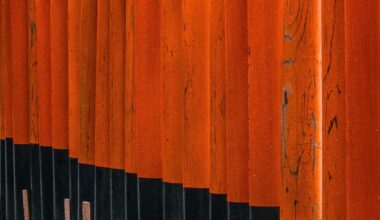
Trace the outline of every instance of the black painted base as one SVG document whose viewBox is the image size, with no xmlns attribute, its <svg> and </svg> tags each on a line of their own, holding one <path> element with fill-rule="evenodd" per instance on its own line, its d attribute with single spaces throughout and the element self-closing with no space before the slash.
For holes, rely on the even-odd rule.
<svg viewBox="0 0 380 220">
<path fill-rule="evenodd" d="M 184 206 L 183 207 L 184 201 L 184 192 L 182 184 L 164 183 L 164 219 L 167 220 L 180 220 L 184 219 L 184 214 L 183 210 Z"/>
<path fill-rule="evenodd" d="M 42 196 L 43 218 L 44 219 L 54 219 L 54 206 L 53 201 L 54 197 L 53 184 L 53 149 L 50 147 L 40 147 L 41 160 L 41 164 Z"/>
<path fill-rule="evenodd" d="M 108 168 L 96 167 L 96 204 L 95 202 L 96 208 L 96 219 L 111 219 L 111 170 Z"/>
<path fill-rule="evenodd" d="M 78 160 L 70 158 L 67 150 L 54 150 L 50 147 L 41 147 L 37 145 L 13 145 L 12 139 L 0 140 L 0 219 L 23 219 L 22 189 L 28 190 L 31 219 L 64 219 L 64 198 L 70 198 L 70 205 L 71 219 L 77 220 L 81 219 L 81 201 L 88 201 L 91 205 L 91 216 L 95 219 L 166 219 L 171 220 L 180 219 L 240 219 L 263 220 L 280 220 L 280 207 L 250 207 L 245 203 L 228 203 L 226 195 L 209 194 L 208 189 L 183 188 L 182 184 L 163 183 L 162 179 L 138 178 L 136 174 L 126 173 L 122 170 L 96 167 L 92 165 L 78 164 Z"/>
<path fill-rule="evenodd" d="M 79 191 L 78 176 L 79 168 L 78 163 L 78 159 L 74 158 L 70 158 L 70 210 L 71 220 L 78 220 L 79 218 L 79 211 L 78 213 L 79 207 L 79 195 L 78 197 Z"/>
<path fill-rule="evenodd" d="M 163 219 L 163 184 L 161 179 L 139 178 L 139 214 L 141 220 L 149 220 L 154 219 L 158 220 Z"/>
<path fill-rule="evenodd" d="M 14 155 L 13 140 L 11 139 L 6 139 L 6 146 L 5 144 L 6 152 L 5 158 L 6 172 L 6 202 L 6 219 L 15 219 L 15 202 L 14 195 L 15 197 L 14 184 Z"/>
<path fill-rule="evenodd" d="M 249 220 L 250 218 L 250 208 L 248 204 L 249 203 L 230 203 L 232 202 L 228 203 L 228 207 L 229 219 L 234 220 Z"/>
<path fill-rule="evenodd" d="M 41 178 L 41 162 L 40 149 L 39 145 L 33 144 L 30 145 L 31 149 L 31 196 L 30 200 L 32 208 L 31 214 L 31 218 L 34 219 L 42 219 L 42 194 L 41 189 L 42 191 Z"/>
<path fill-rule="evenodd" d="M 27 190 L 29 199 L 30 198 L 31 186 L 31 166 L 30 161 L 31 151 L 29 145 L 21 144 L 14 144 L 14 158 L 18 158 L 14 160 L 15 172 L 15 191 L 16 219 L 22 219 L 24 215 L 23 201 L 22 190 Z M 30 206 L 29 209 L 30 211 Z"/>
<path fill-rule="evenodd" d="M 126 205 L 127 215 L 127 219 L 138 219 L 138 179 L 136 174 L 132 173 L 126 173 Z"/>
<path fill-rule="evenodd" d="M 53 151 L 54 177 L 54 191 L 55 189 L 54 195 L 55 201 L 54 205 L 55 215 L 55 220 L 63 220 L 64 218 L 64 199 L 69 198 L 69 179 L 69 172 L 70 168 L 69 163 L 68 150 L 66 150 L 54 149 Z"/>
<path fill-rule="evenodd" d="M 210 195 L 211 211 L 211 219 L 214 220 L 219 220 L 228 219 L 227 200 L 227 196 L 222 194 L 212 194 Z"/>
<path fill-rule="evenodd" d="M 207 189 L 185 188 L 185 212 L 186 220 L 204 220 L 209 219 L 209 204 L 210 198 L 208 189 Z"/>
<path fill-rule="evenodd" d="M 280 208 L 278 207 L 250 207 L 251 211 L 251 220 L 279 220 L 280 218 Z"/>
<path fill-rule="evenodd" d="M 126 217 L 126 213 L 124 208 L 125 204 L 125 189 L 126 191 L 125 184 L 125 174 L 124 170 L 111 169 L 111 207 L 112 219 L 119 220 L 125 219 Z"/>
<path fill-rule="evenodd" d="M 3 140 L 0 140 L 0 219 L 4 219 L 6 218 L 5 214 L 6 210 L 6 197 L 5 199 L 6 191 L 6 174 L 5 159 L 6 151 L 5 140 L 1 139 Z"/>
<path fill-rule="evenodd" d="M 79 210 L 81 214 L 82 206 L 82 202 L 86 201 L 90 203 L 91 211 L 91 218 L 95 217 L 94 216 L 95 210 L 94 201 L 95 203 L 95 167 L 94 165 L 90 165 L 84 164 L 79 163 Z M 83 218 L 82 217 L 80 213 L 79 215 L 79 219 Z"/>
</svg>

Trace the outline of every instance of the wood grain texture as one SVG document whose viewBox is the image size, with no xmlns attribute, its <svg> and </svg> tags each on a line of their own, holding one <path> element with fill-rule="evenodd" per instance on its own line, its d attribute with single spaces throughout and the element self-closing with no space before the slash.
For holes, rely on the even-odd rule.
<svg viewBox="0 0 380 220">
<path fill-rule="evenodd" d="M 322 175 L 323 183 L 323 219 L 347 219 L 346 202 L 346 186 L 347 182 L 346 175 L 346 150 L 348 147 L 346 140 L 347 125 L 346 114 L 346 86 L 345 63 L 344 55 L 345 53 L 344 9 L 345 1 L 337 0 L 331 0 L 327 1 L 323 1 L 322 9 L 323 13 L 322 28 L 324 32 L 322 36 L 323 54 L 323 76 L 322 80 L 323 86 L 323 129 L 323 171 Z"/>
<path fill-rule="evenodd" d="M 95 130 L 95 84 L 96 62 L 96 10 L 97 5 L 95 0 L 81 0 L 81 24 L 80 51 L 79 64 L 80 62 L 79 71 L 79 92 L 80 114 L 79 118 L 80 128 L 79 162 L 90 165 L 90 164 L 94 164 Z"/>
<path fill-rule="evenodd" d="M 227 194 L 226 163 L 226 82 L 225 53 L 225 0 L 211 0 L 210 37 L 211 42 L 210 47 L 210 93 L 210 173 L 210 192 L 217 194 Z"/>
<path fill-rule="evenodd" d="M 185 148 L 183 158 L 183 183 L 185 187 L 201 188 L 205 188 L 209 187 L 210 177 L 210 135 L 209 131 L 210 127 L 210 86 L 209 82 L 210 76 L 210 31 L 209 27 L 210 23 L 210 2 L 201 0 L 182 0 L 183 20 L 183 32 L 185 64 L 184 76 L 186 82 L 184 91 L 185 105 Z"/>
<path fill-rule="evenodd" d="M 137 173 L 136 162 L 136 138 L 135 103 L 135 13 L 134 0 L 128 0 L 126 3 L 126 13 L 125 24 L 126 28 L 125 53 L 125 119 L 125 171 L 132 173 Z"/>
<path fill-rule="evenodd" d="M 281 99 L 281 91 L 280 87 L 281 81 L 281 63 L 283 31 L 283 1 L 279 0 L 264 1 L 258 0 L 248 1 L 248 37 L 249 51 L 248 60 L 249 64 L 248 77 L 249 90 L 248 93 L 249 117 L 249 193 L 250 205 L 255 206 L 279 206 L 281 189 L 281 174 L 280 170 L 281 156 L 281 132 L 280 128 L 281 118 L 281 111 L 280 107 Z"/>
<path fill-rule="evenodd" d="M 11 82 L 12 94 L 12 102 L 13 136 L 15 144 L 29 144 L 29 127 L 28 98 L 28 42 L 27 5 L 27 1 L 17 0 L 10 2 L 10 33 L 11 37 L 10 44 L 11 48 L 10 52 L 11 66 L 11 74 L 12 78 Z"/>
<path fill-rule="evenodd" d="M 284 23 L 282 65 L 282 87 L 281 122 L 282 148 L 281 163 L 282 185 L 281 218 L 288 219 L 322 219 L 322 120 L 322 79 L 321 4 L 321 0 L 309 1 L 284 0 Z"/>
<path fill-rule="evenodd" d="M 50 35 L 51 39 L 50 43 L 51 55 L 51 103 L 52 125 L 52 147 L 59 149 L 68 149 L 68 75 L 68 27 L 67 22 L 68 10 L 68 6 L 67 2 L 58 0 L 50 0 Z"/>
<path fill-rule="evenodd" d="M 110 15 L 109 17 L 110 9 L 110 1 L 98 1 L 97 3 L 97 22 L 96 51 L 96 76 L 95 107 L 95 165 L 101 167 L 109 167 L 111 159 L 110 155 L 111 149 L 110 128 L 110 117 L 112 112 L 110 110 Z"/>
<path fill-rule="evenodd" d="M 160 26 L 159 1 L 153 0 L 144 1 L 135 0 L 134 6 L 135 10 L 135 78 L 136 124 L 136 139 L 137 161 L 138 176 L 148 178 L 158 178 L 162 177 L 162 148 L 161 144 L 162 130 L 162 88 L 162 78 L 160 48 Z"/>
<path fill-rule="evenodd" d="M 185 141 L 184 137 L 185 133 L 184 102 L 183 92 L 185 87 L 185 82 L 183 74 L 183 51 L 182 31 L 183 27 L 182 10 L 182 2 L 177 0 L 161 0 L 161 28 L 162 32 L 161 37 L 161 45 L 163 81 L 163 125 L 162 148 L 162 169 L 164 181 L 168 183 L 182 183 L 182 164 Z"/>
<path fill-rule="evenodd" d="M 81 0 L 68 0 L 68 67 L 68 125 L 69 131 L 68 135 L 69 143 L 69 154 L 71 158 L 78 158 L 78 150 L 80 143 L 80 119 L 79 76 L 80 64 L 79 62 L 80 58 L 81 34 L 80 30 L 81 24 Z"/>
<path fill-rule="evenodd" d="M 345 25 L 345 61 L 346 83 L 346 108 L 347 132 L 346 136 L 347 140 L 346 154 L 347 200 L 347 217 L 354 219 L 377 219 L 380 215 L 380 210 L 377 208 L 380 204 L 380 171 L 379 173 L 380 159 L 380 88 L 379 84 L 380 76 L 379 70 L 380 64 L 379 60 L 380 46 L 380 3 L 374 0 L 362 1 L 354 1 L 350 0 L 345 2 L 345 23 L 350 25 Z"/>
<path fill-rule="evenodd" d="M 38 134 L 39 142 L 40 146 L 44 147 L 52 145 L 52 131 L 51 116 L 52 118 L 51 109 L 51 92 L 50 51 L 50 0 L 36 0 L 36 34 L 38 37 L 36 38 L 37 62 L 36 68 L 37 73 L 38 89 L 37 93 L 38 109 Z"/>
</svg>

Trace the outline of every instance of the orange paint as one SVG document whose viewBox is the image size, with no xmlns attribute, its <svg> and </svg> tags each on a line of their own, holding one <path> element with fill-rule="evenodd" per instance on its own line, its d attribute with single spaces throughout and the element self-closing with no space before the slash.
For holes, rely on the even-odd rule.
<svg viewBox="0 0 380 220">
<path fill-rule="evenodd" d="M 125 81 L 124 77 L 125 75 L 125 27 L 124 23 L 126 14 L 125 13 L 126 6 L 124 0 L 114 0 L 110 2 L 110 72 L 109 88 L 110 90 L 110 112 L 111 110 L 110 119 L 110 154 L 111 158 L 110 163 L 110 167 L 116 169 L 125 169 L 124 161 L 125 151 L 124 153 L 125 140 L 124 119 L 125 115 L 124 111 L 125 107 L 124 85 Z"/>
<path fill-rule="evenodd" d="M 211 49 L 210 54 L 211 55 L 210 62 L 210 94 L 211 100 L 210 111 L 211 113 L 210 118 L 211 119 L 210 128 L 210 192 L 217 194 L 227 194 L 226 169 L 226 99 L 225 82 L 226 78 L 225 61 L 225 0 L 211 0 L 210 36 L 212 42 L 210 45 Z"/>
<path fill-rule="evenodd" d="M 26 1 L 16 0 L 12 0 L 10 3 L 10 33 L 11 37 L 10 44 L 11 49 L 10 51 L 11 67 L 12 81 L 11 79 L 12 96 L 13 136 L 15 144 L 29 144 L 29 133 L 28 93 L 28 35 L 27 12 L 27 6 Z"/>
<path fill-rule="evenodd" d="M 52 147 L 59 149 L 68 149 L 68 41 L 67 16 L 68 8 L 67 2 L 58 0 L 51 0 L 50 5 L 50 18 L 51 54 L 51 103 L 52 125 Z"/>
<path fill-rule="evenodd" d="M 36 38 L 37 52 L 37 61 L 38 101 L 38 119 L 39 117 L 38 126 L 39 142 L 40 146 L 44 147 L 52 145 L 51 138 L 52 131 L 51 118 L 51 83 L 50 60 L 50 0 L 36 0 L 36 28 L 36 34 L 38 37 Z"/>
<path fill-rule="evenodd" d="M 159 2 L 155 0 L 149 0 L 145 1 L 135 0 L 135 69 L 136 73 L 135 76 L 136 90 L 135 94 L 136 104 L 136 139 L 138 176 L 148 178 L 158 178 L 162 177 L 161 146 L 161 141 L 162 95 L 162 80 L 160 62 L 160 27 L 159 22 L 160 18 L 159 11 Z"/>
<path fill-rule="evenodd" d="M 68 0 L 68 46 L 69 50 L 68 55 L 69 55 L 68 62 L 68 123 L 69 132 L 68 134 L 69 142 L 69 154 L 71 158 L 78 158 L 78 148 L 80 144 L 80 113 L 79 90 L 79 86 L 78 82 L 79 72 L 80 62 L 79 64 L 80 52 L 80 38 L 81 34 L 80 30 L 81 22 L 81 0 Z"/>
<path fill-rule="evenodd" d="M 357 1 L 347 0 L 345 6 L 345 38 L 346 42 L 345 47 L 346 99 L 347 113 L 346 117 L 347 123 L 346 171 L 347 179 L 347 216 L 352 219 L 377 219 L 380 215 L 380 171 L 379 173 L 380 162 L 380 70 L 379 56 L 380 50 L 380 2 L 375 0 L 363 1 Z"/>
<path fill-rule="evenodd" d="M 79 93 L 80 113 L 79 117 L 80 129 L 79 131 L 80 135 L 80 141 L 78 154 L 80 163 L 87 164 L 94 164 L 95 132 L 95 96 L 96 52 L 96 31 L 97 5 L 95 0 L 81 0 L 81 32 L 80 40 L 79 75 Z"/>
<path fill-rule="evenodd" d="M 281 174 L 280 170 L 281 154 L 281 132 L 280 128 L 281 118 L 281 111 L 280 107 L 281 99 L 281 53 L 283 34 L 283 8 L 281 0 L 272 0 L 268 1 L 254 0 L 248 2 L 248 13 L 249 73 L 248 72 L 249 94 L 248 100 L 249 106 L 249 201 L 251 206 L 279 206 L 281 189 Z"/>
<path fill-rule="evenodd" d="M 281 105 L 281 129 L 282 141 L 281 168 L 282 180 L 281 219 L 322 219 L 322 213 L 322 92 L 322 57 L 321 1 L 301 1 L 285 0 L 284 11 L 282 68 Z"/>
<path fill-rule="evenodd" d="M 96 51 L 96 70 L 95 113 L 95 165 L 101 167 L 109 167 L 110 163 L 110 120 L 109 96 L 110 94 L 109 88 L 110 62 L 110 23 L 109 15 L 110 9 L 110 5 L 109 1 L 97 1 L 97 36 L 96 42 L 97 46 Z"/>
<path fill-rule="evenodd" d="M 28 8 L 28 93 L 29 101 L 28 99 L 29 115 L 29 143 L 35 144 L 39 144 L 39 127 L 38 122 L 39 124 L 38 109 L 38 83 L 37 60 L 37 47 L 36 42 L 37 44 L 36 35 L 36 6 L 35 0 L 27 0 Z"/>
<path fill-rule="evenodd" d="M 210 78 L 210 21 L 210 2 L 201 0 L 183 0 L 182 10 L 184 23 L 183 24 L 183 31 L 185 66 L 184 74 L 186 83 L 184 91 L 185 105 L 185 146 L 183 158 L 183 183 L 185 187 L 200 188 L 208 188 L 210 180 L 210 86 L 209 82 Z"/>
<path fill-rule="evenodd" d="M 135 122 L 135 33 L 134 29 L 135 25 L 134 1 L 126 1 L 126 14 L 125 25 L 126 27 L 125 54 L 125 108 L 125 170 L 130 173 L 137 173 L 136 162 L 136 146 L 135 139 L 136 135 Z"/>
<path fill-rule="evenodd" d="M 347 219 L 346 202 L 346 182 L 351 180 L 346 180 L 346 151 L 349 147 L 346 143 L 346 126 L 348 122 L 346 120 L 346 104 L 345 100 L 346 89 L 344 56 L 345 52 L 344 19 L 344 1 L 340 0 L 323 1 L 322 10 L 323 14 L 322 27 L 324 31 L 323 38 L 323 82 L 323 141 L 323 171 L 322 175 L 323 183 L 323 219 Z"/>
<path fill-rule="evenodd" d="M 163 117 L 162 157 L 163 163 L 163 178 L 165 182 L 174 183 L 182 183 L 182 164 L 183 148 L 185 143 L 184 138 L 184 102 L 183 91 L 185 87 L 183 74 L 183 55 L 182 32 L 183 25 L 182 16 L 182 5 L 181 1 L 173 0 L 161 0 L 161 10 L 162 22 L 161 26 L 162 30 L 162 45 L 162 52 L 163 88 L 164 92 L 163 106 L 164 110 Z"/>
<path fill-rule="evenodd" d="M 1 116 L 1 139 L 12 137 L 12 126 L 11 95 L 11 79 L 10 64 L 11 66 L 10 57 L 10 7 L 9 0 L 0 0 L 0 17 L 1 15 L 0 24 L 0 40 L 2 43 L 0 46 L 0 63 L 1 61 L 0 70 L 0 81 L 1 100 L 0 104 Z"/>
<path fill-rule="evenodd" d="M 248 58 L 247 10 L 247 0 L 226 0 L 225 5 L 225 27 L 226 34 L 225 38 L 226 64 L 226 119 L 227 173 L 227 200 L 230 202 L 248 202 L 249 198 L 248 193 L 248 127 Z"/>
</svg>

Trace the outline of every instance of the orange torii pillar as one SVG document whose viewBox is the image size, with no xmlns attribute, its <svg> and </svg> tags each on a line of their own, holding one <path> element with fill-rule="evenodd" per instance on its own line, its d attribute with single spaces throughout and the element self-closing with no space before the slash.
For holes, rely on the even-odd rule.
<svg viewBox="0 0 380 220">
<path fill-rule="evenodd" d="M 249 65 L 249 93 L 248 97 L 249 109 L 249 201 L 251 208 L 251 218 L 256 219 L 279 219 L 279 214 L 281 183 L 280 161 L 281 159 L 281 132 L 280 128 L 281 112 L 280 106 L 281 100 L 280 90 L 281 78 L 281 53 L 283 34 L 283 11 L 282 0 L 271 0 L 267 1 L 255 0 L 248 0 L 248 35 L 249 53 L 248 57 Z"/>
<path fill-rule="evenodd" d="M 159 1 L 155 0 L 148 0 L 146 1 L 134 0 L 135 16 L 135 90 L 136 141 L 137 165 L 139 201 L 139 217 L 142 219 L 163 219 L 163 207 L 162 202 L 163 198 L 162 187 L 162 148 L 161 144 L 162 132 L 162 76 L 160 46 L 160 15 L 159 11 L 160 7 Z"/>
<path fill-rule="evenodd" d="M 77 211 L 80 213 L 82 202 L 85 201 L 89 202 L 91 207 L 91 218 L 94 218 L 95 184 L 95 155 L 95 90 L 96 84 L 95 80 L 96 76 L 96 32 L 97 28 L 96 24 L 97 12 L 97 1 L 93 0 L 81 0 L 81 24 L 80 35 L 79 76 L 79 91 L 80 113 L 79 117 L 80 125 L 80 141 L 78 153 L 79 165 L 79 204 L 80 209 Z"/>
<path fill-rule="evenodd" d="M 3 216 L 7 219 L 14 219 L 15 215 L 14 210 L 14 194 L 12 190 L 14 185 L 13 176 L 14 175 L 13 168 L 13 134 L 12 111 L 12 89 L 11 82 L 12 78 L 11 69 L 11 61 L 10 57 L 11 52 L 10 16 L 10 0 L 1 0 L 0 11 L 0 39 L 2 43 L 0 46 L 0 60 L 1 64 L 0 69 L 0 74 L 1 80 L 0 84 L 2 93 L 1 100 L 1 111 L 2 123 L 4 127 L 4 132 L 5 144 L 2 152 L 4 155 L 2 158 L 2 164 L 4 167 L 4 179 L 2 187 L 2 192 L 5 197 L 4 198 L 3 209 L 7 215 Z"/>
<path fill-rule="evenodd" d="M 226 145 L 227 151 L 226 155 L 227 179 L 227 195 L 229 219 L 249 219 L 249 209 L 248 202 L 249 198 L 248 187 L 248 162 L 249 160 L 248 141 L 248 51 L 247 14 L 247 0 L 225 0 L 225 35 L 226 91 Z"/>
<path fill-rule="evenodd" d="M 125 15 L 126 5 L 125 0 L 114 0 L 110 2 L 110 9 L 109 13 L 110 19 L 110 50 L 108 51 L 110 55 L 109 88 L 109 106 L 110 114 L 109 118 L 110 122 L 110 157 L 111 179 L 111 206 L 112 219 L 125 219 L 125 214 L 124 206 L 125 202 L 125 176 L 124 172 L 125 162 L 125 129 L 124 125 L 125 115 L 125 88 L 125 32 L 126 28 L 124 24 L 126 13 Z"/>
<path fill-rule="evenodd" d="M 346 185 L 347 195 L 347 217 L 354 219 L 378 219 L 380 215 L 380 142 L 380 61 L 379 57 L 380 51 L 380 2 L 376 0 L 361 1 L 347 0 L 345 4 L 345 43 L 346 102 L 346 119 L 347 130 L 346 141 L 346 170 L 347 180 Z M 338 117 L 337 124 L 341 121 Z M 336 125 L 331 129 L 336 129 Z"/>
<path fill-rule="evenodd" d="M 5 98 L 6 93 L 5 88 L 6 88 L 6 84 L 4 80 L 6 80 L 6 75 L 10 72 L 9 67 L 9 59 L 7 55 L 9 52 L 9 35 L 7 32 L 9 33 L 9 17 L 9 2 L 4 0 L 0 1 L 0 41 L 3 42 L 0 47 L 0 64 L 1 62 L 0 71 L 0 195 L 1 193 L 0 202 L 0 208 L 6 213 L 6 197 L 5 199 L 6 191 L 6 175 L 5 158 L 6 150 L 5 152 L 6 142 L 5 144 L 6 136 L 6 109 L 5 104 L 6 96 Z M 5 214 L 2 216 L 6 217 Z"/>
<path fill-rule="evenodd" d="M 110 18 L 109 14 L 110 10 L 110 1 L 106 0 L 97 0 L 97 10 L 96 55 L 96 64 L 95 115 L 95 149 L 96 183 L 96 199 L 95 214 L 94 218 L 99 219 L 112 219 L 111 214 L 111 179 L 110 158 L 111 145 L 110 144 L 110 95 L 110 46 Z"/>
<path fill-rule="evenodd" d="M 184 100 L 183 93 L 185 86 L 183 71 L 183 65 L 184 61 L 183 56 L 182 30 L 183 26 L 182 13 L 182 1 L 174 0 L 161 0 L 161 24 L 160 26 L 163 34 L 161 36 L 162 45 L 161 50 L 162 57 L 163 85 L 163 120 L 162 151 L 162 172 L 164 184 L 164 219 L 179 219 L 183 218 L 183 202 L 182 167 L 183 153 L 185 141 L 184 136 L 185 132 L 184 107 Z"/>
<path fill-rule="evenodd" d="M 321 0 L 297 2 L 292 0 L 283 2 L 284 6 L 283 37 L 282 72 L 281 99 L 281 126 L 282 150 L 281 157 L 282 193 L 280 214 L 282 219 L 322 219 L 322 213 L 322 92 L 322 53 Z M 298 9 L 299 13 L 292 13 Z"/>
<path fill-rule="evenodd" d="M 80 42 L 81 35 L 80 31 L 81 21 L 81 0 L 68 0 L 68 50 L 69 48 L 68 57 L 68 130 L 69 128 L 68 136 L 70 164 L 70 213 L 72 219 L 79 219 L 78 189 L 78 150 L 80 143 L 80 118 L 79 83 L 79 74 Z"/>
<path fill-rule="evenodd" d="M 29 126 L 29 140 L 31 153 L 30 156 L 31 160 L 29 165 L 32 173 L 31 176 L 31 191 L 28 195 L 31 208 L 30 213 L 31 218 L 36 219 L 42 218 L 42 208 L 41 177 L 39 137 L 39 124 L 41 120 L 38 111 L 39 106 L 38 99 L 38 87 L 39 81 L 37 66 L 37 35 L 36 28 L 37 24 L 36 15 L 36 1 L 31 0 L 27 1 L 28 7 L 28 70 L 28 92 Z"/>
<path fill-rule="evenodd" d="M 225 0 L 211 0 L 210 29 L 210 51 L 210 119 L 210 190 L 210 210 L 212 219 L 220 219 L 227 218 L 227 198 L 226 153 L 226 99 L 225 101 L 226 90 L 225 86 L 226 82 L 225 59 Z"/>
<path fill-rule="evenodd" d="M 50 55 L 51 84 L 51 104 L 52 136 L 54 179 L 53 178 L 54 192 L 54 208 L 55 216 L 64 216 L 64 199 L 69 197 L 69 171 L 68 122 L 68 28 L 67 23 L 68 7 L 67 2 L 63 2 L 58 0 L 50 0 L 50 47 L 51 51 Z"/>
<path fill-rule="evenodd" d="M 136 123 L 135 118 L 136 114 L 135 109 L 135 47 L 135 13 L 134 0 L 126 1 L 126 13 L 125 24 L 126 28 L 125 53 L 125 118 L 124 122 L 125 124 L 125 156 L 126 188 L 126 201 L 127 219 L 134 219 L 138 218 L 137 178 L 136 157 L 137 153 L 136 148 Z"/>
<path fill-rule="evenodd" d="M 207 219 L 209 214 L 209 194 L 210 172 L 210 74 L 210 1 L 208 0 L 182 0 L 183 19 L 184 63 L 185 87 L 184 91 L 185 105 L 185 147 L 183 157 L 183 184 L 185 188 L 185 219 Z"/>
<path fill-rule="evenodd" d="M 346 178 L 346 152 L 350 147 L 346 141 L 346 129 L 348 121 L 346 119 L 346 93 L 347 95 L 345 68 L 345 35 L 344 8 L 345 0 L 325 0 L 322 6 L 323 18 L 322 22 L 323 38 L 323 52 L 322 56 L 323 64 L 322 80 L 323 86 L 323 129 L 323 170 L 322 174 L 323 188 L 323 219 L 346 219 L 353 216 L 347 216 L 346 201 L 346 183 L 351 180 Z M 349 27 L 352 24 L 348 23 Z"/>
<path fill-rule="evenodd" d="M 41 0 L 36 2 L 36 28 L 36 35 L 37 53 L 38 95 L 38 113 L 39 119 L 38 123 L 39 129 L 39 142 L 41 161 L 41 167 L 42 203 L 43 211 L 42 215 L 44 219 L 50 219 L 54 217 L 53 199 L 53 166 L 52 135 L 51 91 L 50 52 L 50 0 Z"/>
<path fill-rule="evenodd" d="M 25 189 L 30 193 L 30 149 L 28 145 L 29 143 L 29 124 L 28 101 L 28 38 L 27 9 L 27 5 L 26 1 L 15 1 L 10 1 L 10 16 L 11 26 L 10 30 L 11 38 L 11 51 L 10 55 L 11 59 L 11 70 L 12 78 L 11 82 L 12 88 L 12 110 L 14 147 L 13 158 L 15 177 L 14 190 L 15 196 L 15 220 L 23 217 L 23 207 L 22 190 Z"/>
</svg>

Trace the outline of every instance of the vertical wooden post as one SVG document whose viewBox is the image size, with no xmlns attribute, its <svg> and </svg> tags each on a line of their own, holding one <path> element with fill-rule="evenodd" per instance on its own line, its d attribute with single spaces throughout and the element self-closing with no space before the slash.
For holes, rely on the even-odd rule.
<svg viewBox="0 0 380 220">
<path fill-rule="evenodd" d="M 345 1 L 345 60 L 346 86 L 346 118 L 342 119 L 347 121 L 346 169 L 347 181 L 347 217 L 353 219 L 374 219 L 380 217 L 380 173 L 379 169 L 380 165 L 380 68 L 379 56 L 380 52 L 380 2 L 376 0 L 359 1 L 351 0 Z M 337 124 L 341 120 L 337 118 Z"/>
<path fill-rule="evenodd" d="M 279 218 L 279 212 L 281 189 L 281 173 L 280 169 L 281 157 L 281 132 L 280 128 L 281 114 L 280 104 L 281 102 L 280 88 L 281 80 L 281 63 L 283 32 L 283 0 L 269 0 L 265 1 L 257 0 L 250 0 L 248 3 L 248 35 L 249 53 L 248 57 L 249 67 L 248 77 L 249 89 L 248 95 L 249 117 L 249 197 L 252 208 L 251 214 L 253 219 L 268 218 L 268 219 Z"/>
<path fill-rule="evenodd" d="M 207 218 L 209 214 L 209 202 L 208 189 L 210 181 L 210 80 L 210 0 L 182 0 L 183 20 L 184 62 L 184 68 L 185 86 L 184 93 L 185 105 L 184 109 L 185 125 L 185 146 L 183 158 L 183 186 L 192 189 L 185 189 L 185 208 L 186 218 L 191 218 L 198 219 Z"/>
<path fill-rule="evenodd" d="M 71 218 L 70 203 L 70 199 L 66 198 L 64 200 L 64 219 L 66 220 L 70 220 Z"/>
<path fill-rule="evenodd" d="M 345 1 L 341 0 L 324 0 L 322 6 L 323 18 L 322 22 L 323 38 L 323 70 L 322 74 L 323 90 L 323 157 L 323 170 L 322 174 L 323 184 L 323 219 L 347 219 L 346 200 L 346 183 L 352 180 L 346 179 L 346 149 L 351 148 L 347 143 L 346 138 L 347 132 L 346 128 L 348 123 L 346 115 L 346 97 L 347 91 L 346 86 L 345 63 L 345 35 L 344 31 L 345 27 L 344 15 L 345 11 Z M 352 23 L 346 23 L 351 27 Z"/>
<path fill-rule="evenodd" d="M 288 219 L 322 219 L 322 116 L 322 53 L 321 0 L 307 1 L 284 0 L 284 13 L 282 76 L 282 90 L 281 119 L 282 152 L 281 159 L 282 185 L 281 218 Z"/>
<path fill-rule="evenodd" d="M 248 195 L 248 162 L 249 158 L 248 149 L 248 58 L 247 60 L 248 52 L 247 15 L 247 0 L 225 0 L 225 31 L 226 82 L 226 141 L 227 152 L 226 156 L 227 166 L 227 199 L 229 203 L 229 214 L 230 218 L 234 218 L 238 216 L 245 218 L 249 218 Z"/>
<path fill-rule="evenodd" d="M 83 201 L 82 204 L 82 220 L 91 220 L 91 204 L 89 202 Z"/>
<path fill-rule="evenodd" d="M 183 91 L 185 87 L 183 72 L 183 55 L 182 32 L 183 27 L 182 12 L 182 1 L 174 0 L 161 0 L 161 22 L 160 26 L 161 30 L 161 45 L 162 67 L 163 76 L 162 80 L 163 88 L 163 114 L 162 157 L 162 168 L 164 185 L 165 209 L 164 213 L 169 213 L 166 218 L 170 216 L 175 219 L 182 218 L 183 214 L 183 198 L 182 177 L 182 166 L 184 143 L 184 102 Z"/>
<path fill-rule="evenodd" d="M 28 191 L 24 189 L 23 188 L 22 193 L 23 206 L 24 220 L 29 220 L 30 218 L 29 208 Z"/>
</svg>

